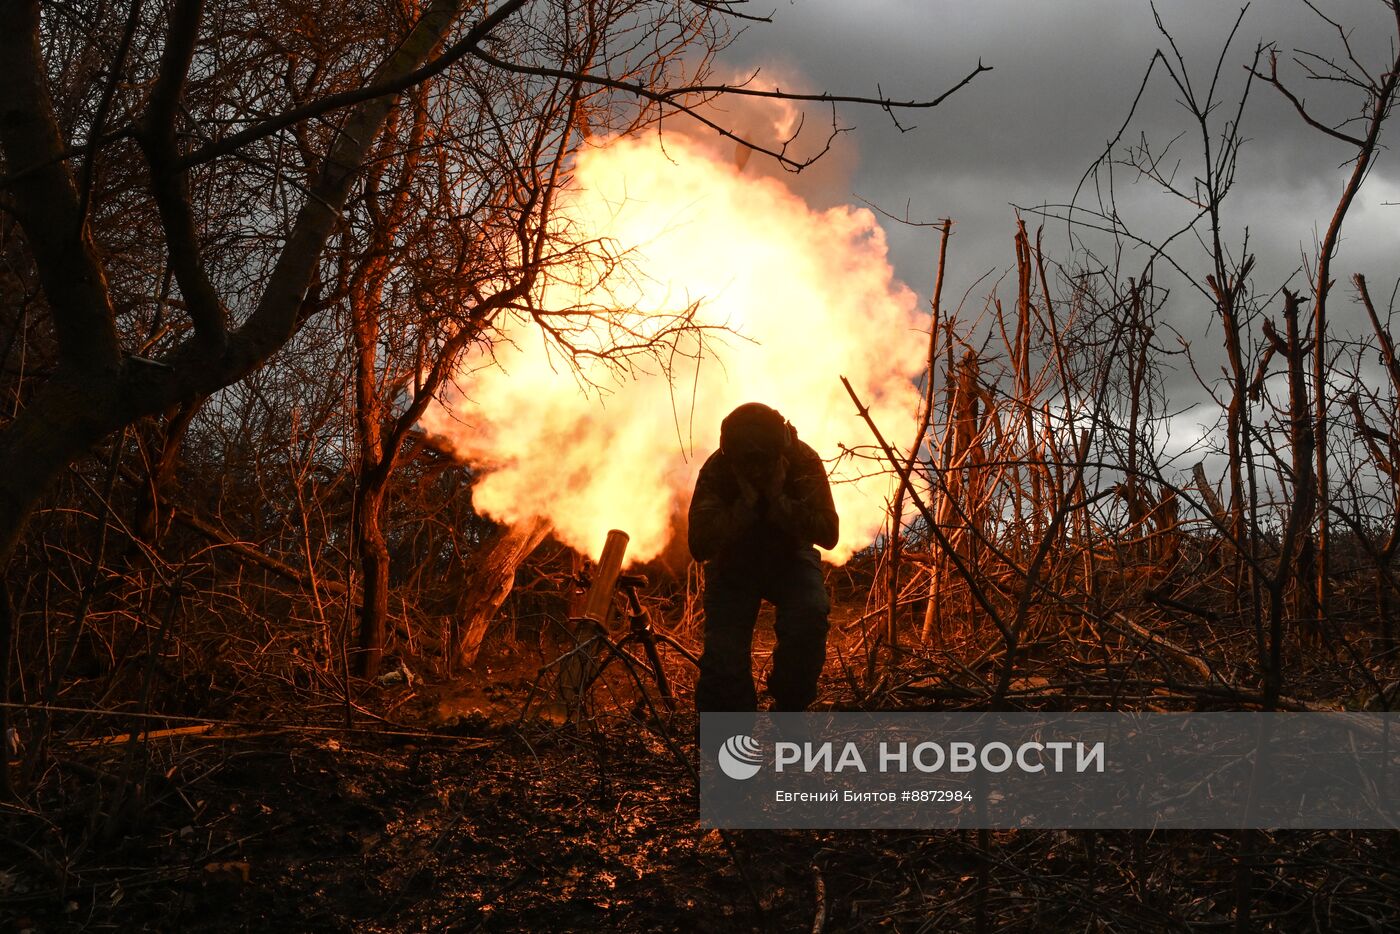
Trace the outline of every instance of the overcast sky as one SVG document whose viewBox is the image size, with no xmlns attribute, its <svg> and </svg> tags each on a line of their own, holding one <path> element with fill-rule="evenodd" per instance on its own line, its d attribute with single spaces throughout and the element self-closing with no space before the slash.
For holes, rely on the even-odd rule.
<svg viewBox="0 0 1400 934">
<path fill-rule="evenodd" d="M 864 197 L 887 210 L 919 219 L 955 218 L 959 265 L 971 269 L 1001 253 L 1010 261 L 1011 205 L 1067 201 L 1080 177 L 1123 123 L 1154 50 L 1165 45 L 1146 0 L 965 0 L 956 3 L 933 0 L 797 0 L 774 6 L 774 23 L 754 25 L 722 59 L 737 68 L 764 67 L 801 75 L 812 89 L 873 95 L 877 83 L 891 97 L 935 97 L 982 61 L 994 68 L 934 110 L 901 114 L 901 121 L 917 127 L 901 134 L 880 110 L 846 107 L 840 117 L 857 128 L 843 143 L 855 151 L 855 167 L 844 195 Z M 1340 163 L 1351 156 L 1347 146 L 1305 127 L 1276 90 L 1256 82 L 1242 126 L 1248 142 L 1230 212 L 1236 228 L 1248 224 L 1259 241 L 1260 260 L 1291 265 L 1329 215 L 1345 175 Z M 1281 72 L 1321 115 L 1338 121 L 1357 112 L 1356 95 L 1340 96 L 1334 86 L 1305 81 L 1289 58 L 1297 47 L 1332 57 L 1344 53 L 1336 32 L 1298 0 L 1258 0 L 1248 8 L 1222 73 L 1220 99 L 1232 110 L 1256 44 L 1274 42 L 1281 51 Z M 1156 5 L 1199 83 L 1205 83 L 1241 7 L 1216 0 L 1165 0 Z M 1320 0 L 1319 9 L 1351 28 L 1352 47 L 1363 64 L 1388 65 L 1395 26 L 1380 0 Z M 1400 230 L 1400 208 L 1384 209 L 1381 202 L 1400 200 L 1396 160 L 1386 153 L 1354 210 L 1351 241 Z M 1190 126 L 1165 73 L 1158 70 L 1139 109 L 1132 133 L 1143 132 L 1161 145 Z M 926 294 L 927 251 L 910 243 L 896 257 L 910 285 Z M 1167 202 L 1146 185 L 1126 186 L 1119 193 L 1161 210 Z M 1177 144 L 1184 159 L 1195 157 L 1194 138 Z M 1395 257 L 1400 239 L 1392 236 L 1386 250 L 1372 255 Z M 1363 261 L 1347 249 L 1342 262 Z"/>
<path fill-rule="evenodd" d="M 772 5 L 774 23 L 752 26 L 720 60 L 733 69 L 765 68 L 777 75 L 799 75 L 809 89 L 873 96 L 877 84 L 893 98 L 935 97 L 981 62 L 994 67 L 936 109 L 899 115 L 917 128 L 902 134 L 879 109 L 843 108 L 842 121 L 858 128 L 843 140 L 835 165 L 807 186 L 815 200 L 867 200 L 892 213 L 924 221 L 950 216 L 955 222 L 946 295 L 955 301 L 983 272 L 1012 264 L 1013 207 L 1067 202 L 1080 178 L 1124 122 L 1154 50 L 1166 45 L 1147 0 L 795 0 Z M 1259 268 L 1259 288 L 1270 293 L 1314 246 L 1335 206 L 1352 152 L 1347 145 L 1307 128 L 1274 88 L 1255 81 L 1242 125 L 1247 142 L 1226 216 L 1231 241 L 1237 244 L 1246 225 Z M 1257 43 L 1275 43 L 1280 50 L 1280 71 L 1321 119 L 1334 124 L 1357 113 L 1362 100 L 1338 86 L 1306 81 L 1291 57 L 1301 47 L 1331 58 L 1346 54 L 1336 31 L 1299 0 L 1256 0 L 1247 11 L 1226 59 L 1218 96 L 1232 113 Z M 1379 300 L 1388 299 L 1400 267 L 1400 205 L 1400 168 L 1393 152 L 1384 152 L 1351 212 L 1335 269 L 1346 294 L 1332 304 L 1338 326 L 1360 329 L 1348 282 L 1353 271 L 1366 273 Z M 1187 61 L 1193 81 L 1204 87 L 1240 7 L 1215 0 L 1161 0 L 1156 7 Z M 1379 74 L 1393 59 L 1394 20 L 1379 0 L 1318 0 L 1317 7 L 1348 28 L 1356 58 Z M 1191 126 L 1165 71 L 1156 72 L 1127 135 L 1144 134 L 1159 147 Z M 935 235 L 887 225 L 898 275 L 924 298 L 930 293 Z M 1171 198 L 1120 173 L 1119 206 L 1146 230 L 1181 209 Z M 1208 332 L 1209 306 L 1180 288 L 1173 293 L 1172 321 L 1194 340 L 1220 347 L 1219 331 Z M 1199 171 L 1197 136 L 1178 142 L 1183 172 Z M 1047 252 L 1063 251 L 1065 225 L 1046 223 Z M 1184 243 L 1176 256 L 1189 268 L 1204 269 L 1201 252 Z M 1394 145 L 1400 136 L 1399 123 L 1381 141 Z M 985 289 L 979 286 L 969 301 L 975 308 Z"/>
</svg>

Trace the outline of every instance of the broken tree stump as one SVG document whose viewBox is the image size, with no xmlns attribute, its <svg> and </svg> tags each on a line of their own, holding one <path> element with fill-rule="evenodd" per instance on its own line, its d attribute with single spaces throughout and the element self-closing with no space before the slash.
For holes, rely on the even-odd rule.
<svg viewBox="0 0 1400 934">
<path fill-rule="evenodd" d="M 460 600 L 461 614 L 456 623 L 456 637 L 449 653 L 456 668 L 466 668 L 474 663 L 490 623 L 512 590 L 517 569 L 544 539 L 551 528 L 544 518 L 533 518 L 511 526 L 502 526 L 484 543 L 477 567 Z"/>
</svg>

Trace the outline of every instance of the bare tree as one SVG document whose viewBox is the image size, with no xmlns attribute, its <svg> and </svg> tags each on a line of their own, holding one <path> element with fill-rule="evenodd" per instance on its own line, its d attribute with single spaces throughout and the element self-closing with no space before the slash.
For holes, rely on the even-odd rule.
<svg viewBox="0 0 1400 934">
<path fill-rule="evenodd" d="M 337 373 L 325 328 L 342 326 L 340 347 L 353 346 L 356 463 L 328 439 L 352 423 L 328 407 L 293 427 L 307 449 L 283 457 L 289 500 L 252 508 L 249 526 L 283 530 L 290 553 L 279 558 L 193 513 L 183 518 L 216 546 L 309 588 L 321 628 L 332 626 L 322 592 L 342 593 L 348 607 L 361 592 L 361 671 L 373 672 L 384 637 L 389 558 L 382 517 L 390 477 L 413 448 L 408 431 L 456 359 L 502 313 L 536 315 L 539 274 L 590 249 L 550 220 L 569 157 L 586 134 L 637 128 L 677 114 L 737 140 L 701 103 L 724 94 L 799 99 L 823 107 L 845 102 L 892 108 L 934 106 L 985 69 L 980 64 L 946 93 L 924 100 L 787 94 L 754 85 L 713 83 L 708 68 L 734 21 L 752 19 L 739 4 L 660 0 L 507 0 L 493 7 L 456 0 L 407 0 L 340 7 L 250 0 L 124 4 L 19 0 L 0 9 L 0 151 L 3 157 L 1 238 L 7 259 L 6 363 L 21 358 L 0 432 L 0 566 L 9 570 L 27 522 L 57 478 L 94 448 L 135 424 L 145 471 L 134 548 L 151 550 L 172 510 L 160 507 L 186 430 L 223 432 L 224 399 L 201 419 L 201 407 L 297 347 L 310 326 L 322 328 L 302 360 L 304 382 Z M 335 553 L 361 562 L 361 586 L 327 580 L 320 561 Z M 825 151 L 820 140 L 808 156 L 745 140 L 795 172 Z M 124 435 L 109 447 L 112 478 L 130 478 Z M 13 633 L 7 573 L 0 635 L 8 649 Z M 356 519 L 352 543 L 335 532 L 347 506 Z M 557 318 L 536 317 L 567 345 L 569 330 Z M 89 573 L 92 594 L 104 559 L 99 550 Z M 245 484 L 250 494 L 271 481 L 261 472 Z M 242 401 L 258 408 L 270 401 L 250 391 Z M 99 508 L 104 537 L 113 497 Z M 337 501 L 351 475 L 355 495 Z"/>
<path fill-rule="evenodd" d="M 1360 62 L 1352 48 L 1349 30 L 1314 7 L 1314 12 L 1336 32 L 1343 54 L 1331 57 L 1308 51 L 1296 51 L 1293 62 L 1309 80 L 1341 84 L 1359 91 L 1360 104 L 1354 115 L 1332 124 L 1319 119 L 1279 76 L 1277 50 L 1270 52 L 1268 75 L 1254 72 L 1283 94 L 1309 127 L 1351 148 L 1350 168 L 1314 260 L 1311 280 L 1313 321 L 1312 391 L 1316 502 L 1304 525 L 1309 529 L 1316 522 L 1316 548 L 1309 561 L 1316 614 L 1328 614 L 1330 585 L 1329 568 L 1329 483 L 1328 420 L 1332 393 L 1327 381 L 1329 362 L 1326 351 L 1328 331 L 1328 302 L 1332 286 L 1332 261 L 1339 245 L 1344 221 L 1371 167 L 1380 144 L 1381 132 L 1397 101 L 1397 88 L 1400 81 L 1400 0 L 1384 0 L 1396 25 L 1392 43 L 1395 59 L 1369 68 Z"/>
</svg>

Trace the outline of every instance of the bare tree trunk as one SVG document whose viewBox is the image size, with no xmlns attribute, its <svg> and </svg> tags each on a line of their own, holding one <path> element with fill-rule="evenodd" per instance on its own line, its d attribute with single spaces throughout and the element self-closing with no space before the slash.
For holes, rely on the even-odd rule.
<svg viewBox="0 0 1400 934">
<path fill-rule="evenodd" d="M 934 517 L 941 522 L 946 509 L 944 501 L 949 495 L 949 481 L 948 468 L 952 460 L 951 453 L 955 387 L 955 370 L 953 348 L 953 321 L 945 323 L 947 337 L 944 343 L 945 364 L 944 427 L 942 439 L 938 441 L 936 432 L 930 443 L 930 459 L 938 461 L 934 473 L 942 478 L 932 494 Z M 928 598 L 920 635 L 921 641 L 926 643 L 937 637 L 940 641 L 944 630 L 945 608 L 943 597 L 944 585 L 949 576 L 948 559 L 942 548 L 934 549 L 930 543 L 934 556 L 929 569 Z M 936 537 L 939 530 L 930 529 L 930 535 Z"/>
<path fill-rule="evenodd" d="M 384 286 L 392 267 L 391 249 L 402 228 L 411 202 L 412 178 L 420 162 L 427 122 L 425 100 L 430 87 L 425 84 L 413 89 L 407 146 L 389 191 L 385 192 L 380 171 L 370 172 L 366 181 L 366 200 L 373 202 L 388 194 L 388 206 L 374 226 L 351 278 L 350 299 L 355 366 L 355 423 L 359 461 L 356 492 L 355 542 L 363 576 L 358 660 L 359 674 L 369 679 L 378 674 L 387 632 L 390 579 L 390 560 L 383 523 L 389 483 L 397 467 L 401 442 L 407 425 L 389 421 L 391 398 L 396 392 L 383 376 L 395 363 L 380 358 L 381 311 L 384 303 Z M 387 128 L 376 155 L 386 162 L 400 144 L 396 132 L 405 108 L 395 107 L 387 119 Z"/>
<path fill-rule="evenodd" d="M 165 490 L 173 476 L 185 434 L 193 418 L 205 400 L 201 397 L 183 404 L 168 415 L 155 456 L 148 460 L 147 476 L 139 491 L 133 526 L 138 537 L 147 544 L 156 545 L 168 524 L 171 516 L 162 517 L 160 512 Z"/>
<path fill-rule="evenodd" d="M 1375 464 L 1390 480 L 1390 494 L 1391 502 L 1390 529 L 1376 559 L 1376 600 L 1377 612 L 1382 624 L 1382 645 L 1385 656 L 1392 655 L 1396 649 L 1393 629 L 1391 592 L 1393 579 L 1390 574 L 1394 556 L 1400 545 L 1400 440 L 1393 427 L 1383 436 L 1389 450 L 1384 452 L 1370 435 L 1357 397 L 1354 393 L 1351 400 L 1356 422 L 1358 435 L 1368 448 Z M 1355 274 L 1352 279 L 1373 328 L 1380 350 L 1381 360 L 1386 369 L 1394 396 L 1400 399 L 1400 362 L 1388 328 L 1381 323 L 1363 275 Z"/>
<path fill-rule="evenodd" d="M 384 408 L 378 379 L 379 309 L 387 264 L 382 254 L 366 261 L 351 287 L 351 308 L 355 361 L 355 425 L 359 460 L 354 509 L 354 542 L 363 577 L 357 649 L 356 668 L 361 677 L 372 678 L 378 674 L 387 632 L 389 582 L 389 556 L 383 526 L 384 497 L 397 457 L 397 443 L 390 449 L 383 436 Z"/>
<path fill-rule="evenodd" d="M 1330 589 L 1329 570 L 1330 497 L 1328 456 L 1327 317 L 1328 300 L 1332 284 L 1331 267 L 1340 239 L 1343 223 L 1367 174 L 1379 145 L 1380 131 L 1392 112 L 1400 79 L 1400 57 L 1396 57 L 1387 69 L 1374 78 L 1352 59 L 1359 74 L 1345 72 L 1345 81 L 1365 90 L 1367 97 L 1363 110 L 1365 134 L 1358 137 L 1339 127 L 1329 127 L 1309 114 L 1305 103 L 1284 86 L 1278 75 L 1277 52 L 1271 56 L 1269 75 L 1263 76 L 1289 100 L 1308 124 L 1328 136 L 1356 147 L 1350 172 L 1318 250 L 1315 276 L 1311 284 L 1314 298 L 1312 365 L 1316 516 L 1317 528 L 1312 585 L 1319 623 L 1329 612 Z M 1396 28 L 1400 32 L 1400 2 L 1386 0 L 1393 14 Z"/>
<path fill-rule="evenodd" d="M 1266 711 L 1275 709 L 1282 690 L 1282 660 L 1284 593 L 1291 586 L 1297 612 L 1308 620 L 1309 627 L 1316 625 L 1315 606 L 1312 599 L 1313 569 L 1306 563 L 1312 551 L 1308 533 L 1314 518 L 1317 496 L 1313 469 L 1313 427 L 1309 422 L 1309 403 L 1305 373 L 1305 362 L 1308 350 L 1299 332 L 1299 298 L 1285 289 L 1284 295 L 1285 337 L 1281 339 L 1266 322 L 1265 332 L 1287 362 L 1293 483 L 1292 502 L 1282 541 L 1278 565 L 1270 587 L 1270 615 L 1269 648 L 1264 671 L 1264 704 Z"/>
<path fill-rule="evenodd" d="M 362 677 L 371 678 L 378 674 L 386 638 L 390 587 L 389 556 L 382 521 L 385 486 L 371 482 L 363 485 L 357 493 L 355 544 L 363 577 L 357 659 L 357 670 Z"/>
<path fill-rule="evenodd" d="M 0 3 L 0 143 L 11 171 L 25 171 L 25 184 L 12 187 L 13 211 L 25 232 L 54 319 L 60 362 L 53 375 L 0 435 L 0 566 L 8 565 L 27 520 L 54 477 L 104 437 L 146 415 L 231 384 L 255 370 L 286 343 L 304 320 L 308 293 L 312 292 L 323 247 L 341 212 L 352 182 L 396 95 L 392 92 L 360 102 L 352 109 L 326 155 L 253 310 L 236 330 L 227 330 L 221 309 L 190 308 L 196 333 L 158 363 L 124 354 L 115 326 L 116 317 L 105 273 L 79 206 L 79 196 L 45 80 L 46 66 L 40 55 L 38 3 Z M 441 40 L 460 13 L 460 0 L 436 0 L 376 73 L 376 81 L 393 82 L 409 77 Z M 162 62 L 161 77 L 152 95 L 152 111 L 139 122 L 156 151 L 167 120 L 173 122 L 184 77 L 178 66 L 191 55 L 198 35 L 181 33 Z M 190 211 L 189 204 L 170 204 L 171 189 L 155 178 L 152 189 L 162 201 L 162 216 Z M 205 275 L 204 269 L 176 269 L 187 302 L 204 291 L 187 285 Z M 187 171 L 179 160 L 157 159 L 150 165 L 153 175 Z M 484 34 L 513 6 L 507 4 L 476 27 Z M 179 258 L 196 267 L 198 258 L 183 250 Z"/>
<path fill-rule="evenodd" d="M 980 370 L 976 353 L 968 348 L 955 370 L 950 370 L 952 409 L 944 443 L 941 492 L 935 517 L 940 529 L 947 529 L 946 541 L 962 562 L 976 568 L 974 553 L 983 523 L 985 505 L 979 480 L 981 456 L 978 439 L 982 428 Z M 939 589 L 945 586 L 950 578 L 947 562 L 960 563 L 951 556 L 940 555 L 936 573 L 930 582 L 930 612 L 926 613 L 922 638 L 926 642 L 943 634 L 935 634 L 935 617 L 941 617 L 948 608 Z M 969 627 L 975 628 L 980 616 L 970 596 L 965 605 Z"/>
<path fill-rule="evenodd" d="M 939 257 L 932 301 L 926 383 L 919 423 L 908 459 L 903 466 L 891 510 L 890 545 L 887 586 L 888 602 L 885 639 L 892 651 L 898 646 L 897 619 L 900 582 L 904 491 L 906 482 L 924 447 L 936 400 L 934 384 L 938 352 L 938 334 L 941 316 L 941 297 L 948 241 L 951 233 L 951 220 L 945 219 L 939 223 L 940 236 Z"/>
</svg>

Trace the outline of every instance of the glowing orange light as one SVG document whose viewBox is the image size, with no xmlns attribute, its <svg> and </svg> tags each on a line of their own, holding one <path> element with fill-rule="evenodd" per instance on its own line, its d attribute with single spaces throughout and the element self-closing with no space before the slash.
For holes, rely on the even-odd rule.
<svg viewBox="0 0 1400 934">
<path fill-rule="evenodd" d="M 645 337 L 675 322 L 672 316 L 698 300 L 697 323 L 733 329 L 682 335 L 667 367 L 640 361 L 641 370 L 622 378 L 601 360 L 583 357 L 577 374 L 528 318 L 507 323 L 492 358 L 469 359 L 445 402 L 424 414 L 423 425 L 485 471 L 474 492 L 476 508 L 504 522 L 547 516 L 563 542 L 596 556 L 610 527 L 630 532 L 629 564 L 658 556 L 672 535 L 671 518 L 684 508 L 703 458 L 716 446 L 720 419 L 740 402 L 762 401 L 782 411 L 823 458 L 834 458 L 844 446 L 869 445 L 869 436 L 837 377 L 847 375 L 880 424 L 908 424 L 918 400 L 910 378 L 921 370 L 926 322 L 911 291 L 893 277 L 883 232 L 869 210 L 845 206 L 816 211 L 778 179 L 760 177 L 679 134 L 658 138 L 614 138 L 579 154 L 561 210 L 577 236 L 605 238 L 627 254 L 627 264 L 599 286 L 597 272 L 550 280 L 540 307 L 561 309 L 584 305 L 631 310 L 570 339 L 586 349 L 602 350 L 627 337 L 617 325 L 624 322 Z M 828 558 L 840 564 L 878 534 L 893 487 L 889 476 L 858 477 L 873 466 L 845 460 L 831 470 L 843 536 Z"/>
</svg>

